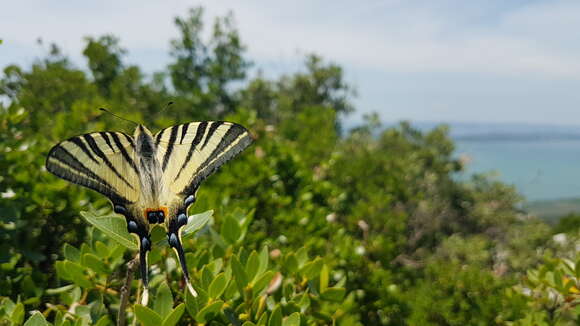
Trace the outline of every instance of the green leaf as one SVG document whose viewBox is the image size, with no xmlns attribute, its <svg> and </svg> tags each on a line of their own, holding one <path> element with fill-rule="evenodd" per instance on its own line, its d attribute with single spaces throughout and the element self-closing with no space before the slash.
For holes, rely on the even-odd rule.
<svg viewBox="0 0 580 326">
<path fill-rule="evenodd" d="M 192 237 L 195 233 L 197 231 L 204 227 L 213 215 L 214 210 L 209 210 L 199 214 L 189 216 L 187 225 L 184 227 L 181 235 L 183 239 Z"/>
<path fill-rule="evenodd" d="M 268 315 L 267 313 L 263 313 L 257 323 L 258 326 L 266 326 L 267 324 L 268 319 Z"/>
<path fill-rule="evenodd" d="M 256 278 L 259 267 L 259 260 L 257 252 L 254 249 L 250 255 L 246 263 L 246 265 L 245 270 L 248 277 L 250 284 Z"/>
<path fill-rule="evenodd" d="M 296 251 L 296 256 L 299 267 L 302 267 L 308 260 L 308 249 L 305 247 L 303 247 Z"/>
<path fill-rule="evenodd" d="M 45 293 L 48 295 L 60 294 L 61 293 L 66 292 L 74 288 L 75 286 L 74 284 L 70 284 L 58 288 L 48 289 L 47 289 Z"/>
<path fill-rule="evenodd" d="M 336 302 L 342 302 L 343 299 L 345 295 L 346 291 L 344 288 L 340 288 L 332 287 L 325 290 L 325 291 L 321 293 L 321 298 L 325 300 Z"/>
<path fill-rule="evenodd" d="M 4 313 L 11 314 L 15 308 L 16 304 L 9 298 L 5 297 L 4 298 L 0 298 L 0 312 Z"/>
<path fill-rule="evenodd" d="M 69 261 L 65 261 L 63 265 L 67 272 L 71 280 L 78 285 L 84 288 L 91 288 L 92 284 L 89 280 L 85 274 L 85 269 L 81 265 Z"/>
<path fill-rule="evenodd" d="M 257 274 L 259 276 L 265 272 L 267 270 L 269 262 L 269 250 L 267 246 L 264 246 L 261 251 L 259 257 L 259 266 Z"/>
<path fill-rule="evenodd" d="M 17 303 L 13 309 L 10 320 L 16 325 L 21 325 L 24 320 L 25 312 L 24 305 L 21 303 Z"/>
<path fill-rule="evenodd" d="M 310 298 L 308 293 L 304 293 L 298 303 L 298 305 L 300 308 L 301 312 L 305 312 L 310 306 L 311 303 Z"/>
<path fill-rule="evenodd" d="M 104 316 L 103 316 L 96 322 L 95 326 L 101 326 L 112 325 L 112 324 L 108 316 L 106 315 Z"/>
<path fill-rule="evenodd" d="M 157 313 L 149 308 L 139 304 L 135 304 L 134 308 L 135 314 L 138 320 L 145 326 L 159 326 L 162 322 L 162 317 Z"/>
<path fill-rule="evenodd" d="M 282 325 L 283 326 L 300 326 L 300 314 L 299 312 L 295 312 L 283 320 Z"/>
<path fill-rule="evenodd" d="M 295 273 L 298 269 L 298 265 L 299 267 L 298 261 L 296 257 L 293 253 L 289 253 L 286 257 L 284 262 L 284 266 L 285 268 L 290 274 Z"/>
<path fill-rule="evenodd" d="M 561 271 L 560 270 L 556 270 L 554 273 L 554 281 L 556 289 L 560 290 L 561 292 L 564 288 L 563 280 Z"/>
<path fill-rule="evenodd" d="M 153 304 L 153 310 L 159 314 L 161 318 L 165 318 L 172 310 L 174 302 L 173 297 L 171 291 L 166 282 L 164 282 L 159 285 Z"/>
<path fill-rule="evenodd" d="M 181 303 L 166 316 L 163 322 L 163 326 L 173 326 L 177 324 L 180 320 L 185 310 L 185 304 Z"/>
<path fill-rule="evenodd" d="M 255 325 L 254 323 L 250 321 L 247 321 L 243 323 L 242 326 L 255 326 Z"/>
<path fill-rule="evenodd" d="M 277 305 L 273 311 L 270 317 L 268 322 L 268 326 L 282 326 L 282 314 L 280 305 Z"/>
<path fill-rule="evenodd" d="M 192 295 L 188 289 L 184 289 L 185 293 L 185 302 L 186 308 L 190 316 L 193 317 L 199 312 L 200 308 L 198 303 L 198 299 Z M 199 296 L 199 292 L 198 290 L 198 294 Z"/>
<path fill-rule="evenodd" d="M 127 228 L 126 220 L 118 215 L 101 216 L 97 216 L 92 212 L 81 211 L 80 214 L 89 223 L 122 245 L 132 250 L 138 250 L 138 245 L 136 239 L 128 233 Z"/>
<path fill-rule="evenodd" d="M 239 287 L 241 287 L 240 291 L 243 292 L 243 288 L 248 284 L 248 278 L 244 268 L 236 256 L 234 255 L 231 260 L 231 264 L 233 273 L 237 283 Z"/>
<path fill-rule="evenodd" d="M 106 258 L 109 257 L 110 251 L 109 247 L 107 245 L 100 241 L 96 241 L 95 246 L 95 250 L 98 256 L 102 258 Z"/>
<path fill-rule="evenodd" d="M 80 252 L 78 249 L 72 246 L 67 243 L 65 243 L 63 248 L 63 252 L 65 259 L 75 262 L 80 262 L 81 257 Z"/>
<path fill-rule="evenodd" d="M 109 256 L 111 260 L 114 260 L 122 258 L 124 254 L 127 249 L 125 246 L 115 243 L 111 252 Z"/>
<path fill-rule="evenodd" d="M 204 290 L 208 291 L 210 285 L 214 277 L 214 276 L 210 270 L 209 265 L 207 265 L 203 267 L 200 273 L 201 275 L 201 285 L 204 289 Z"/>
<path fill-rule="evenodd" d="M 40 312 L 36 311 L 38 312 L 34 312 L 32 316 L 24 323 L 24 326 L 48 326 L 48 324 L 46 320 L 43 315 Z"/>
<path fill-rule="evenodd" d="M 71 281 L 72 279 L 70 275 L 66 269 L 65 264 L 64 266 L 65 261 L 57 261 L 54 265 L 55 270 L 56 268 L 56 275 L 58 275 L 58 277 L 64 280 Z"/>
<path fill-rule="evenodd" d="M 168 247 L 167 236 L 167 232 L 164 228 L 159 225 L 154 225 L 150 231 L 150 238 L 153 243 L 159 246 L 160 242 L 164 242 Z"/>
<path fill-rule="evenodd" d="M 225 274 L 222 272 L 216 276 L 209 286 L 209 290 L 208 293 L 210 297 L 210 298 L 214 299 L 218 298 L 222 295 L 226 288 L 229 280 L 227 279 L 226 278 Z"/>
<path fill-rule="evenodd" d="M 91 318 L 90 313 L 91 315 L 91 310 L 90 306 L 86 305 L 77 305 L 74 309 L 74 313 L 79 317 L 89 319 Z"/>
<path fill-rule="evenodd" d="M 266 288 L 275 275 L 275 272 L 271 271 L 268 271 L 258 278 L 253 287 L 254 291 L 256 291 L 257 294 Z"/>
<path fill-rule="evenodd" d="M 86 253 L 92 253 L 92 250 L 87 243 L 82 243 L 80 248 L 80 252 L 81 256 Z"/>
<path fill-rule="evenodd" d="M 316 278 L 319 274 L 322 268 L 323 262 L 321 258 L 317 258 L 313 261 L 305 264 L 300 271 L 302 275 L 306 276 L 308 279 L 312 280 Z"/>
<path fill-rule="evenodd" d="M 82 264 L 87 267 L 98 273 L 108 274 L 108 269 L 105 263 L 97 256 L 91 253 L 87 253 L 82 256 Z"/>
<path fill-rule="evenodd" d="M 212 303 L 208 305 L 207 305 L 203 308 L 197 313 L 195 318 L 198 323 L 205 323 L 209 320 L 213 318 L 221 309 L 223 305 L 223 301 L 219 300 L 217 301 Z"/>
<path fill-rule="evenodd" d="M 241 235 L 241 229 L 239 223 L 234 219 L 228 216 L 229 217 L 226 217 L 221 227 L 220 233 L 224 238 L 227 241 L 231 244 L 232 244 L 236 243 L 239 239 Z"/>
<path fill-rule="evenodd" d="M 64 315 L 63 311 L 59 310 L 58 310 L 54 318 L 54 325 L 57 326 L 61 326 L 64 322 Z"/>
<path fill-rule="evenodd" d="M 320 292 L 321 292 L 325 291 L 328 287 L 329 281 L 329 269 L 327 265 L 325 264 L 324 264 L 320 273 L 320 289 L 319 287 Z"/>
</svg>

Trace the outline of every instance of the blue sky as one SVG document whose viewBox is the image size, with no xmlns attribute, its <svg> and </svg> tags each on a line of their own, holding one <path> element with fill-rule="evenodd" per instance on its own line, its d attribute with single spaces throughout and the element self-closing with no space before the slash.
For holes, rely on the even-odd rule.
<svg viewBox="0 0 580 326">
<path fill-rule="evenodd" d="M 155 1 L 147 0 L 61 1 L 21 0 L 5 3 L 0 24 L 0 37 L 4 42 L 0 47 L 0 66 L 15 63 L 26 66 L 45 51 L 35 43 L 40 36 L 46 43 L 55 42 L 80 66 L 84 64 L 81 54 L 84 36 L 98 36 L 109 32 L 119 36 L 124 47 L 128 49 L 127 62 L 140 65 L 147 72 L 162 69 L 168 62 L 169 39 L 178 35 L 172 21 L 174 16 L 184 14 L 188 8 L 198 5 L 205 6 L 207 21 L 232 9 L 243 40 L 248 48 L 247 56 L 268 76 L 298 70 L 304 54 L 314 52 L 344 67 L 348 81 L 356 86 L 358 93 L 356 101 L 357 111 L 350 119 L 358 121 L 364 112 L 378 111 L 384 121 L 408 120 L 446 122 L 489 122 L 580 125 L 580 1 L 565 0 L 545 1 L 504 0 L 472 1 L 431 0 L 419 1 L 323 1 L 303 0 L 282 2 L 262 1 Z"/>
</svg>

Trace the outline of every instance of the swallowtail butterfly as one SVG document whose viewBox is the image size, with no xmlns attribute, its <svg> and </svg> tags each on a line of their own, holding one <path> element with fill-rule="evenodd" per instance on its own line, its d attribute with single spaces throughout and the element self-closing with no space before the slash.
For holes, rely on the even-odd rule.
<svg viewBox="0 0 580 326">
<path fill-rule="evenodd" d="M 148 293 L 148 277 L 147 254 L 151 249 L 150 230 L 154 224 L 161 224 L 167 231 L 169 245 L 174 249 L 180 262 L 188 289 L 193 295 L 197 295 L 189 280 L 181 238 L 181 230 L 188 220 L 187 213 L 188 207 L 195 202 L 197 191 L 202 181 L 214 172 L 223 164 L 245 149 L 253 140 L 245 128 L 238 124 L 220 121 L 202 121 L 173 126 L 162 130 L 154 135 L 145 127 L 139 124 L 132 137 L 122 132 L 96 132 L 74 137 L 59 143 L 50 150 L 46 162 L 47 170 L 59 177 L 71 182 L 94 190 L 108 197 L 112 203 L 114 212 L 125 216 L 128 231 L 139 238 L 140 269 L 144 288 L 143 301 L 146 305 Z"/>
</svg>

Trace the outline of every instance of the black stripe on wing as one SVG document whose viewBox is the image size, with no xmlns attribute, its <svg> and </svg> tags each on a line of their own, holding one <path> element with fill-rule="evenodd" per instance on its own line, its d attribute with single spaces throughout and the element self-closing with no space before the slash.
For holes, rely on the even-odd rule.
<svg viewBox="0 0 580 326">
<path fill-rule="evenodd" d="M 116 152 L 113 146 L 112 145 L 111 141 L 108 135 L 110 133 L 106 132 L 99 132 L 99 133 L 103 139 L 104 139 L 108 146 L 114 154 Z"/>
<path fill-rule="evenodd" d="M 91 134 L 86 134 L 82 136 L 89 145 L 91 149 L 107 166 L 115 175 L 127 184 L 127 186 L 131 188 L 131 189 L 135 189 L 134 188 L 118 171 L 113 165 L 107 157 L 102 151 L 99 147 Z"/>
<path fill-rule="evenodd" d="M 197 171 L 193 174 L 193 178 L 189 185 L 181 192 L 181 195 L 189 195 L 195 192 L 203 180 L 216 171 L 219 167 L 242 151 L 252 143 L 252 138 L 245 128 L 236 124 L 232 124 L 208 157 L 197 169 Z M 202 148 L 209 143 L 210 136 L 214 134 L 211 131 L 212 124 L 209 131 Z M 219 125 L 223 124 L 223 122 L 219 124 L 215 123 Z"/>
<path fill-rule="evenodd" d="M 161 130 L 158 134 L 157 134 L 155 138 L 155 142 L 156 146 L 158 146 L 164 133 L 166 129 Z"/>
<path fill-rule="evenodd" d="M 185 160 L 180 169 L 175 179 L 178 179 L 184 169 L 190 161 L 193 154 L 197 148 L 197 147 L 201 141 L 203 136 L 204 136 L 208 123 L 209 122 L 204 121 L 199 124 L 199 125 L 196 131 L 196 133 L 192 142 Z"/>
<path fill-rule="evenodd" d="M 222 121 L 218 121 L 211 123 L 210 128 L 203 144 L 200 149 L 204 149 L 208 142 L 212 137 L 215 132 L 220 126 L 224 124 L 224 122 Z"/>
<path fill-rule="evenodd" d="M 181 144 L 183 143 L 183 139 L 184 139 L 187 133 L 187 131 L 189 127 L 190 123 L 186 124 L 185 123 L 182 127 L 180 143 Z"/>
<path fill-rule="evenodd" d="M 122 133 L 112 132 L 108 134 L 110 134 L 115 144 L 120 151 L 123 157 L 133 169 L 138 176 L 139 172 L 133 160 L 129 154 L 128 153 L 125 147 L 127 147 L 122 144 L 120 137 L 119 139 L 119 134 L 124 135 L 127 140 L 128 140 L 130 144 L 134 149 L 134 144 L 132 140 L 129 136 Z"/>
<path fill-rule="evenodd" d="M 47 157 L 46 166 L 47 170 L 59 177 L 76 184 L 87 187 L 101 193 L 111 199 L 114 203 L 127 204 L 131 202 L 120 194 L 106 181 L 90 170 L 67 150 L 59 144 L 52 148 Z"/>
<path fill-rule="evenodd" d="M 162 168 L 164 172 L 166 168 L 168 163 L 176 141 L 179 125 L 174 125 L 176 126 L 171 127 L 171 132 L 169 142 L 167 146 L 163 161 Z"/>
<path fill-rule="evenodd" d="M 80 137 L 74 137 L 67 140 L 73 143 L 85 153 L 92 161 L 98 165 L 100 162 L 95 158 L 91 152 L 84 143 Z"/>
</svg>

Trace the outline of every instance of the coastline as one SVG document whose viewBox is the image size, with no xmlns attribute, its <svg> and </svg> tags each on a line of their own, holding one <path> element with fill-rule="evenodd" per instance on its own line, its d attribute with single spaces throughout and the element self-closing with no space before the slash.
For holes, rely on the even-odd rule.
<svg viewBox="0 0 580 326">
<path fill-rule="evenodd" d="M 563 198 L 561 199 L 537 200 L 527 202 L 523 204 L 523 210 L 535 216 L 536 216 L 550 224 L 554 224 L 561 218 L 572 213 L 580 213 L 580 198 Z"/>
</svg>

